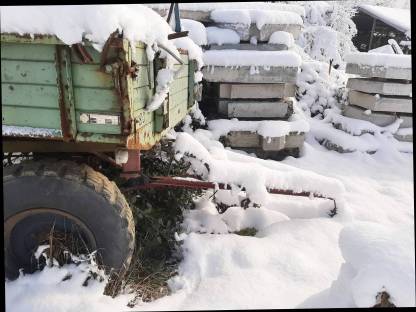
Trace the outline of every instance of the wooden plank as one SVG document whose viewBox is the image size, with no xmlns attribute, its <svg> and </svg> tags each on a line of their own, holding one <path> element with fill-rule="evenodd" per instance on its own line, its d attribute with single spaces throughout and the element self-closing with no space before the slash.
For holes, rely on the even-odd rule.
<svg viewBox="0 0 416 312">
<path fill-rule="evenodd" d="M 295 96 L 295 84 L 291 83 L 265 84 L 232 84 L 220 83 L 220 98 L 233 99 L 267 99 L 288 97 Z"/>
<path fill-rule="evenodd" d="M 17 43 L 13 43 L 1 42 L 1 59 L 13 60 L 34 61 L 44 61 L 55 62 L 55 49 L 53 45 L 37 44 L 32 44 L 24 45 Z"/>
<path fill-rule="evenodd" d="M 27 107 L 10 106 L 2 104 L 2 123 L 6 125 L 24 126 L 31 127 L 44 128 L 57 129 L 61 129 L 60 118 L 60 114 L 59 109 Z"/>
<path fill-rule="evenodd" d="M 184 76 L 184 77 L 176 79 L 173 81 L 169 89 L 170 93 L 173 94 L 174 94 L 188 88 L 188 76 Z"/>
<path fill-rule="evenodd" d="M 349 78 L 346 87 L 352 90 L 360 91 L 368 93 L 371 93 L 387 95 L 411 96 L 412 92 L 412 83 L 404 83 L 392 81 L 382 81 L 366 78 Z"/>
<path fill-rule="evenodd" d="M 142 87 L 133 89 L 132 97 L 133 99 L 132 112 L 143 109 L 151 98 L 152 98 L 153 94 L 153 90 L 149 88 L 146 86 Z"/>
<path fill-rule="evenodd" d="M 289 149 L 290 148 L 298 148 L 302 147 L 305 140 L 305 134 L 303 133 L 292 133 L 288 135 L 286 135 L 285 142 L 285 148 Z"/>
<path fill-rule="evenodd" d="M 72 75 L 73 83 L 74 87 L 81 87 L 102 88 L 109 89 L 114 87 L 112 76 L 111 74 L 107 74 L 100 71 L 99 65 L 81 64 L 72 64 Z"/>
<path fill-rule="evenodd" d="M 102 112 L 121 112 L 120 103 L 119 105 L 118 97 L 115 92 L 115 90 L 108 89 L 94 88 L 89 88 L 75 87 L 74 90 L 75 105 L 77 111 Z"/>
<path fill-rule="evenodd" d="M 14 84 L 2 83 L 2 105 L 15 106 L 35 107 L 42 108 L 52 108 L 59 109 L 58 98 L 58 91 L 57 86 L 44 85 Z"/>
<path fill-rule="evenodd" d="M 151 85 L 151 80 L 152 76 L 150 72 L 150 68 L 146 65 L 140 65 L 137 73 L 137 77 L 133 79 L 132 80 L 132 87 L 135 88 L 140 88 L 145 86 L 150 87 Z"/>
<path fill-rule="evenodd" d="M 356 105 L 366 109 L 369 109 L 373 111 L 384 112 L 391 112 L 412 113 L 412 98 L 406 97 L 395 97 L 377 96 L 375 95 L 353 90 L 351 90 L 348 95 L 350 104 Z"/>
<path fill-rule="evenodd" d="M 25 61 L 1 60 L 1 78 L 2 82 L 11 83 L 39 84 L 50 85 L 56 85 L 57 77 L 56 70 L 54 62 L 50 62 L 40 61 L 39 62 Z"/>
</svg>

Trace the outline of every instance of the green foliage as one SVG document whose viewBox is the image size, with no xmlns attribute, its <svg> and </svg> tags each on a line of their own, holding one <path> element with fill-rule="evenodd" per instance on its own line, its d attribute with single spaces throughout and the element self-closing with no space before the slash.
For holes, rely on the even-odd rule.
<svg viewBox="0 0 416 312">
<path fill-rule="evenodd" d="M 234 234 L 240 235 L 243 236 L 255 236 L 257 232 L 257 230 L 256 229 L 252 227 L 250 227 L 242 229 L 239 231 L 234 232 Z"/>
</svg>

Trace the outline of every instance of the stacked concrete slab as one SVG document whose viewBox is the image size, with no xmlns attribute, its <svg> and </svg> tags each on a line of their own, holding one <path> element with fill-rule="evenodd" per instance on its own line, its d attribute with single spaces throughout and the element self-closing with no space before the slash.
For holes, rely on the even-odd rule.
<svg viewBox="0 0 416 312">
<path fill-rule="evenodd" d="M 236 118 L 240 120 L 288 120 L 293 112 L 293 104 L 290 98 L 295 96 L 295 85 L 298 67 L 282 66 L 256 66 L 254 71 L 252 66 L 209 66 L 203 67 L 204 91 L 206 106 L 216 105 L 216 115 L 223 118 Z M 223 141 L 225 145 L 234 148 L 256 153 L 258 157 L 280 159 L 287 155 L 298 156 L 300 148 L 304 141 L 304 133 L 292 133 L 281 137 L 265 138 L 258 134 L 247 131 L 230 131 Z M 239 44 L 210 45 L 204 48 L 208 50 L 246 50 L 262 52 L 267 51 L 283 51 L 288 50 L 288 46 L 284 44 L 271 44 L 267 43 L 271 34 L 276 31 L 288 31 L 296 38 L 300 31 L 300 25 L 264 25 L 259 31 L 255 25 L 243 29 L 237 24 L 216 23 L 211 26 L 232 29 L 239 34 L 241 40 Z M 257 38 L 257 45 L 246 42 L 253 36 Z"/>
<path fill-rule="evenodd" d="M 404 121 L 400 124 L 400 128 L 412 128 L 412 83 L 411 68 L 404 68 L 392 66 L 371 66 L 352 63 L 347 63 L 346 69 L 346 73 L 362 76 L 358 78 L 350 78 L 347 83 L 347 88 L 349 88 L 349 105 L 346 105 L 343 110 L 343 115 L 352 118 L 369 121 L 378 126 L 383 127 L 393 123 L 398 117 Z M 413 135 L 402 135 L 396 134 L 395 136 L 398 140 L 407 141 L 413 141 Z"/>
</svg>

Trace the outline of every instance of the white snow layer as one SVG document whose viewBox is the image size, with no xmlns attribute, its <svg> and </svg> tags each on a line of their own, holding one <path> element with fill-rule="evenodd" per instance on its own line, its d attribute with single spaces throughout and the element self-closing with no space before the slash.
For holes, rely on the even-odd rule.
<svg viewBox="0 0 416 312">
<path fill-rule="evenodd" d="M 207 43 L 207 34 L 205 26 L 201 23 L 197 21 L 189 19 L 181 19 L 181 24 L 183 32 L 184 31 L 189 31 L 188 36 L 190 38 L 198 45 L 206 45 Z"/>
<path fill-rule="evenodd" d="M 389 7 L 379 6 L 366 4 L 358 5 L 361 10 L 391 26 L 401 31 L 410 37 L 411 23 L 410 16 L 411 18 L 410 10 L 406 9 L 402 9 Z"/>
<path fill-rule="evenodd" d="M 218 23 L 227 23 L 248 25 L 252 24 L 256 24 L 257 28 L 260 29 L 266 24 L 303 25 L 303 21 L 300 15 L 292 12 L 280 11 L 273 10 L 251 9 L 216 9 L 211 12 L 211 19 Z"/>
<path fill-rule="evenodd" d="M 100 50 L 112 32 L 118 29 L 129 40 L 133 43 L 141 41 L 151 46 L 155 43 L 162 43 L 169 47 L 170 44 L 166 36 L 173 31 L 162 17 L 151 9 L 139 4 L 137 5 L 80 5 L 58 6 L 13 6 L 1 8 L 1 33 L 5 32 L 22 34 L 44 34 L 55 35 L 66 44 L 70 45 L 76 43 L 82 42 L 83 36 L 95 43 L 95 47 Z"/>
<path fill-rule="evenodd" d="M 294 44 L 294 39 L 292 34 L 284 31 L 277 31 L 273 33 L 272 34 L 269 39 L 269 44 L 283 44 L 287 46 L 289 48 L 293 46 Z"/>
<path fill-rule="evenodd" d="M 298 67 L 301 63 L 301 58 L 296 52 L 290 51 L 273 51 L 239 50 L 209 50 L 204 52 L 203 57 L 204 63 L 207 65 L 222 66 L 260 66 L 293 67 Z"/>
<path fill-rule="evenodd" d="M 345 62 L 355 64 L 366 66 L 396 67 L 399 68 L 411 68 L 411 55 L 397 54 L 374 53 L 359 52 L 355 53 L 350 53 L 345 56 Z"/>
<path fill-rule="evenodd" d="M 15 136 L 38 137 L 62 137 L 62 132 L 60 129 L 38 128 L 30 127 L 14 126 L 6 125 L 2 125 L 2 135 L 5 136 Z"/>
<path fill-rule="evenodd" d="M 389 44 L 387 44 L 374 49 L 368 51 L 368 53 L 380 53 L 391 54 L 395 54 L 395 53 L 391 45 Z"/>
<path fill-rule="evenodd" d="M 240 41 L 240 37 L 237 32 L 231 29 L 221 28 L 213 26 L 211 26 L 206 28 L 208 40 L 208 44 L 215 44 L 219 45 L 226 44 L 238 44 Z"/>
</svg>

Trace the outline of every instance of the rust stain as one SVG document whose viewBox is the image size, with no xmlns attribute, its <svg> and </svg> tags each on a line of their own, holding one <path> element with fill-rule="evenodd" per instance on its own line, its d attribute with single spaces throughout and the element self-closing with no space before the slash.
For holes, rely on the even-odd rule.
<svg viewBox="0 0 416 312">
<path fill-rule="evenodd" d="M 58 99 L 60 111 L 61 127 L 63 136 L 63 140 L 66 142 L 72 140 L 73 136 L 71 132 L 70 125 L 69 113 L 67 109 L 65 104 L 64 87 L 62 82 L 61 71 L 61 67 L 62 61 L 60 48 L 57 44 L 55 54 L 56 58 L 55 60 L 58 73 L 57 74 L 57 80 L 58 90 L 59 94 Z"/>
</svg>

